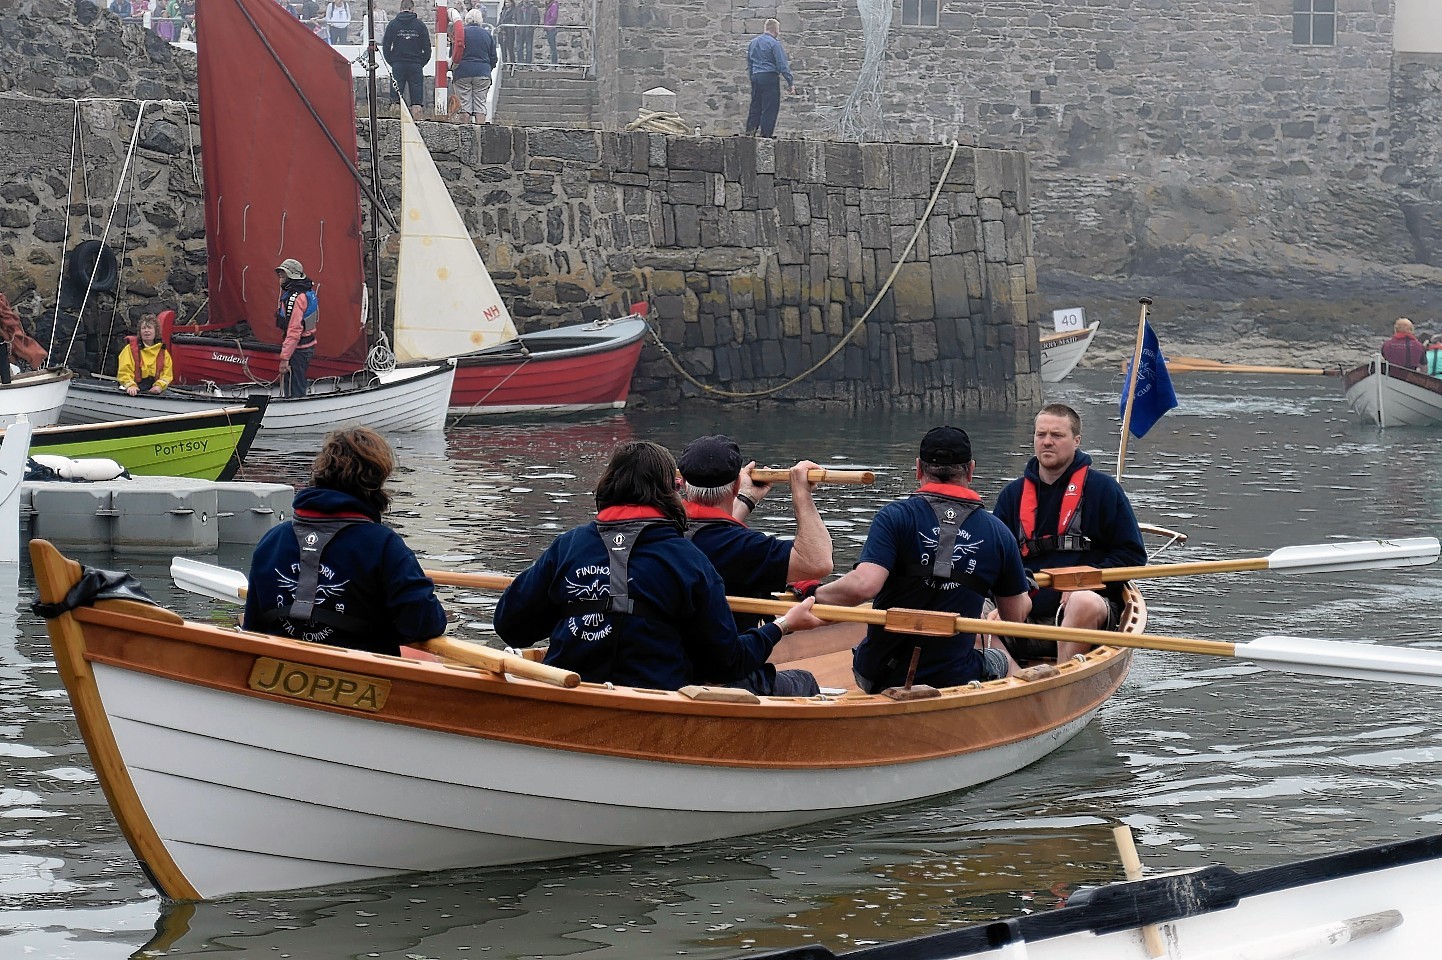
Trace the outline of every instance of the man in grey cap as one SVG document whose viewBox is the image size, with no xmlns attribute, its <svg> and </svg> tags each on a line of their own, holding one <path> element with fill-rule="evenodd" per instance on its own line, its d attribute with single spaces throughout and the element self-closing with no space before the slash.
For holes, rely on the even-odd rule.
<svg viewBox="0 0 1442 960">
<path fill-rule="evenodd" d="M 280 284 L 280 296 L 275 318 L 277 327 L 285 332 L 280 354 L 279 370 L 285 397 L 304 397 L 308 390 L 307 371 L 316 346 L 316 333 L 318 321 L 318 294 L 299 260 L 287 259 L 278 265 L 275 271 Z"/>
<path fill-rule="evenodd" d="M 968 435 L 961 429 L 943 425 L 930 430 L 922 440 L 915 466 L 919 489 L 911 497 L 888 504 L 875 516 L 856 568 L 839 579 L 799 593 L 815 596 L 819 603 L 853 606 L 874 599 L 875 609 L 904 608 L 945 611 L 967 617 L 980 617 L 986 600 L 993 600 L 1002 619 L 1021 623 L 1030 610 L 1028 583 L 1017 544 L 1009 529 L 983 508 L 980 496 L 970 489 L 975 467 Z M 1017 666 L 1001 646 L 981 647 L 975 633 L 960 633 L 944 638 L 890 632 L 880 625 L 871 625 L 866 638 L 855 650 L 854 671 L 862 690 L 873 693 L 905 683 L 915 647 L 921 651 L 914 680 L 937 688 L 1008 676 Z"/>
<path fill-rule="evenodd" d="M 754 481 L 751 474 L 756 462 L 743 463 L 738 444 L 726 435 L 713 435 L 693 439 L 677 461 L 688 520 L 687 537 L 706 555 L 723 579 L 728 595 L 767 598 L 793 581 L 817 582 L 833 569 L 831 537 L 815 505 L 809 471 L 819 465 L 806 459 L 790 468 L 792 503 L 797 529 L 794 541 L 750 529 L 744 522 L 773 485 Z M 762 668 L 763 677 L 750 676 L 744 684 L 748 689 L 769 691 L 777 695 L 808 696 L 818 692 L 814 677 L 802 671 L 775 671 L 769 664 Z M 756 628 L 765 619 L 755 614 L 734 613 L 738 631 Z"/>
</svg>

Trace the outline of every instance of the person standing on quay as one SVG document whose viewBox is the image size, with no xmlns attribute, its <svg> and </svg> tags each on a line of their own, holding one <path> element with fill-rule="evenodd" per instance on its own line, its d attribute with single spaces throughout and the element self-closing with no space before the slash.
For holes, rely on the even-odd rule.
<svg viewBox="0 0 1442 960">
<path fill-rule="evenodd" d="M 769 18 L 765 23 L 763 33 L 752 39 L 748 47 L 747 59 L 751 88 L 751 97 L 745 134 L 773 137 L 780 106 L 780 81 L 784 77 L 790 95 L 797 92 L 784 48 L 779 40 L 779 21 Z"/>
</svg>

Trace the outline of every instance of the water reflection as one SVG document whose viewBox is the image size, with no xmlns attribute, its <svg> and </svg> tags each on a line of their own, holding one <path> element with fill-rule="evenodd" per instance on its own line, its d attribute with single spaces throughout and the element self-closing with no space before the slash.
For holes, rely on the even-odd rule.
<svg viewBox="0 0 1442 960">
<path fill-rule="evenodd" d="M 34 594 L 27 566 L 19 582 L 0 583 L 0 909 L 0 954 L 85 958 L 126 957 L 144 945 L 177 957 L 237 951 L 258 956 L 334 957 L 735 956 L 743 949 L 819 941 L 839 950 L 1054 904 L 1075 886 L 1119 877 L 1109 826 L 1119 819 L 1135 827 L 1146 864 L 1161 871 L 1219 859 L 1240 870 L 1435 831 L 1442 816 L 1442 721 L 1432 690 L 1282 675 L 1242 663 L 1175 653 L 1139 653 L 1130 679 L 1089 728 L 1053 756 L 1006 779 L 937 801 L 761 837 L 531 868 L 424 876 L 344 889 L 200 905 L 160 912 L 106 809 L 75 731 L 39 621 L 13 612 Z M 1260 556 L 1284 545 L 1386 536 L 1435 535 L 1442 469 L 1424 432 L 1377 431 L 1352 419 L 1333 380 L 1191 377 L 1176 383 L 1182 405 L 1130 449 L 1125 483 L 1143 519 L 1188 532 L 1191 542 L 1171 560 Z M 613 444 L 629 438 L 655 439 L 677 452 L 695 435 L 725 431 L 739 439 L 746 457 L 783 467 L 799 458 L 879 470 L 875 488 L 822 487 L 817 498 L 836 543 L 838 571 L 854 564 L 874 510 L 910 489 L 916 442 L 935 419 L 919 414 L 848 416 L 699 409 L 639 411 L 587 420 L 467 425 L 443 438 L 398 439 L 397 525 L 432 566 L 519 572 L 558 532 L 590 516 L 594 483 Z M 1158 581 L 1148 587 L 1152 632 L 1237 641 L 1271 633 L 1442 644 L 1442 572 L 1429 568 L 1288 577 L 1262 572 Z M 990 499 L 1030 456 L 1031 416 L 949 417 L 971 431 L 978 461 L 978 489 Z M 1108 473 L 1116 467 L 1116 374 L 1085 371 L 1051 391 L 1084 415 L 1086 447 Z M 250 478 L 304 482 L 315 442 L 288 446 L 263 439 Z M 164 561 L 115 559 L 188 617 L 234 618 L 170 587 Z M 486 640 L 494 594 L 444 591 L 463 635 Z M 757 526 L 781 534 L 791 529 L 785 489 L 776 489 L 757 512 Z M 216 561 L 244 567 L 248 551 L 228 547 Z"/>
</svg>

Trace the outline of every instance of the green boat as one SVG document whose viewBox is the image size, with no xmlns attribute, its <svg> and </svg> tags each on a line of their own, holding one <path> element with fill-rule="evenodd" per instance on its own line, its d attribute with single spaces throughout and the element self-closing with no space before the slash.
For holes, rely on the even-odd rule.
<svg viewBox="0 0 1442 960">
<path fill-rule="evenodd" d="M 33 430 L 30 454 L 52 454 L 74 459 L 109 458 L 126 468 L 131 475 L 166 476 L 225 481 L 235 478 L 261 425 L 268 399 L 262 396 L 249 397 L 245 406 L 219 407 L 209 411 L 90 424 L 39 427 Z"/>
</svg>

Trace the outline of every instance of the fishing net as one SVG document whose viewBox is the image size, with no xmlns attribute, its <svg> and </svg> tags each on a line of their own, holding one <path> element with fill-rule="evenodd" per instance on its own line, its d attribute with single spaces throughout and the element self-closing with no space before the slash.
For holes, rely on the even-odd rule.
<svg viewBox="0 0 1442 960">
<path fill-rule="evenodd" d="M 861 17 L 864 48 L 860 71 L 854 89 L 835 114 L 835 128 L 842 139 L 860 142 L 878 139 L 882 131 L 881 98 L 886 47 L 893 13 L 893 0 L 857 0 L 858 11 Z"/>
</svg>

